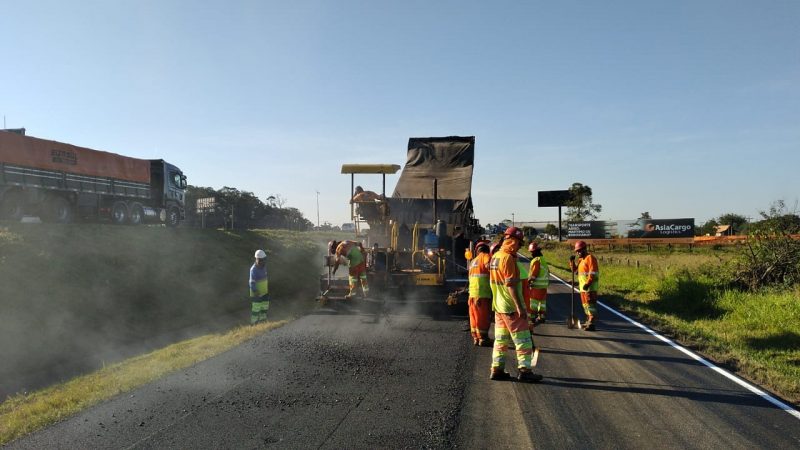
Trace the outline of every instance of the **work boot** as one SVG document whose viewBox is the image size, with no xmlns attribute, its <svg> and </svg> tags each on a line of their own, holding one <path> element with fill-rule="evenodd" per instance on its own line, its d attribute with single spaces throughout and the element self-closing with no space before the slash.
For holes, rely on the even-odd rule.
<svg viewBox="0 0 800 450">
<path fill-rule="evenodd" d="M 546 321 L 546 317 L 543 315 L 537 316 L 538 324 L 544 324 Z"/>
<path fill-rule="evenodd" d="M 478 345 L 482 347 L 491 347 L 493 346 L 493 342 L 489 339 L 488 338 L 484 339 L 480 339 Z"/>
<path fill-rule="evenodd" d="M 595 325 L 594 321 L 590 321 L 586 323 L 585 323 L 583 327 L 583 330 L 586 331 L 595 331 Z"/>
<path fill-rule="evenodd" d="M 502 369 L 496 368 L 492 368 L 490 375 L 490 380 L 497 381 L 509 380 L 511 379 L 511 375 L 507 372 Z"/>
<path fill-rule="evenodd" d="M 517 380 L 521 382 L 534 383 L 541 381 L 544 377 L 540 374 L 536 374 L 530 369 L 520 368 L 518 373 Z"/>
<path fill-rule="evenodd" d="M 480 344 L 480 340 L 476 338 L 473 338 L 473 345 L 475 346 L 479 346 Z"/>
</svg>

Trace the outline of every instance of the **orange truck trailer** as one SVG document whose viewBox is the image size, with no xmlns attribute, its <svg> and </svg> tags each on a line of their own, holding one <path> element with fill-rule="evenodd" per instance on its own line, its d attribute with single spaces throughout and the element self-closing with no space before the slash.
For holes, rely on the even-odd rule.
<svg viewBox="0 0 800 450">
<path fill-rule="evenodd" d="M 24 135 L 24 129 L 16 130 L 0 130 L 0 218 L 19 221 L 25 215 L 39 216 L 45 222 L 68 223 L 78 219 L 109 221 L 116 224 L 164 223 L 169 226 L 177 226 L 185 217 L 185 202 L 186 178 L 179 168 L 162 160 L 144 160 Z"/>
</svg>

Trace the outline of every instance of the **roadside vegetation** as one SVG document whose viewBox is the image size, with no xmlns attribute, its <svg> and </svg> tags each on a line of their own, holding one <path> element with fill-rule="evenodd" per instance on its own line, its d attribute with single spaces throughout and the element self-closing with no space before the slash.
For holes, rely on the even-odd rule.
<svg viewBox="0 0 800 450">
<path fill-rule="evenodd" d="M 280 230 L 227 231 L 208 229 L 145 227 L 119 227 L 96 224 L 57 225 L 35 224 L 9 224 L 0 227 L 0 361 L 0 394 L 0 445 L 64 418 L 94 404 L 214 356 L 315 307 L 324 243 L 342 233 L 317 233 Z M 267 251 L 271 298 L 270 322 L 249 327 L 248 273 L 256 248 Z"/>
<path fill-rule="evenodd" d="M 600 300 L 627 312 L 723 365 L 760 384 L 768 387 L 791 402 L 800 403 L 800 288 L 798 284 L 800 244 L 775 230 L 763 229 L 761 235 L 752 235 L 748 243 L 733 247 L 657 249 L 649 252 L 642 248 L 631 251 L 594 246 L 591 251 L 600 259 L 601 273 Z M 546 244 L 546 254 L 554 274 L 569 282 L 568 260 L 572 249 L 564 244 Z M 775 276 L 762 276 L 770 272 Z"/>
<path fill-rule="evenodd" d="M 28 394 L 15 394 L 0 405 L 0 446 L 13 440 L 63 419 L 92 405 L 160 378 L 172 372 L 185 368 L 223 352 L 270 329 L 283 325 L 287 321 L 274 321 L 251 326 L 243 326 L 226 333 L 203 336 L 168 346 L 162 349 L 105 367 L 92 374 L 78 377 L 68 382 Z"/>
</svg>

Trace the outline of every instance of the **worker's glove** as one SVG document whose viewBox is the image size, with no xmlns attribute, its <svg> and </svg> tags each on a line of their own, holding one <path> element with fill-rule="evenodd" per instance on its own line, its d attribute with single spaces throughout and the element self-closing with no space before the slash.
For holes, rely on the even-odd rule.
<svg viewBox="0 0 800 450">
<path fill-rule="evenodd" d="M 571 255 L 569 259 L 570 259 L 571 262 L 574 262 L 576 258 L 575 255 Z"/>
</svg>

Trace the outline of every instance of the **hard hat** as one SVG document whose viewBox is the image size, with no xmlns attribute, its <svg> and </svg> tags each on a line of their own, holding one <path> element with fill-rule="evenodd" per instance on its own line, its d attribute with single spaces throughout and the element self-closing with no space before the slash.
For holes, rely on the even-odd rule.
<svg viewBox="0 0 800 450">
<path fill-rule="evenodd" d="M 490 247 L 490 255 L 494 255 L 499 248 L 501 247 L 501 243 L 499 242 L 495 243 L 493 243 Z"/>
<path fill-rule="evenodd" d="M 578 241 L 575 243 L 574 250 L 576 252 L 580 250 L 586 249 L 587 245 L 586 242 L 582 241 Z"/>
<path fill-rule="evenodd" d="M 531 242 L 528 247 L 529 252 L 533 253 L 535 250 L 539 249 L 538 244 L 535 242 Z"/>
<path fill-rule="evenodd" d="M 524 236 L 523 231 L 518 228 L 513 226 L 508 228 L 507 228 L 504 234 L 505 236 L 514 238 L 519 239 L 521 243 L 524 239 Z"/>
<path fill-rule="evenodd" d="M 259 250 L 256 251 L 254 256 L 255 256 L 256 259 L 265 259 L 267 256 L 264 250 L 259 249 Z"/>
<path fill-rule="evenodd" d="M 489 241 L 484 240 L 480 240 L 476 242 L 475 249 L 477 251 L 481 248 L 483 248 L 488 251 L 490 250 L 489 245 Z"/>
</svg>

